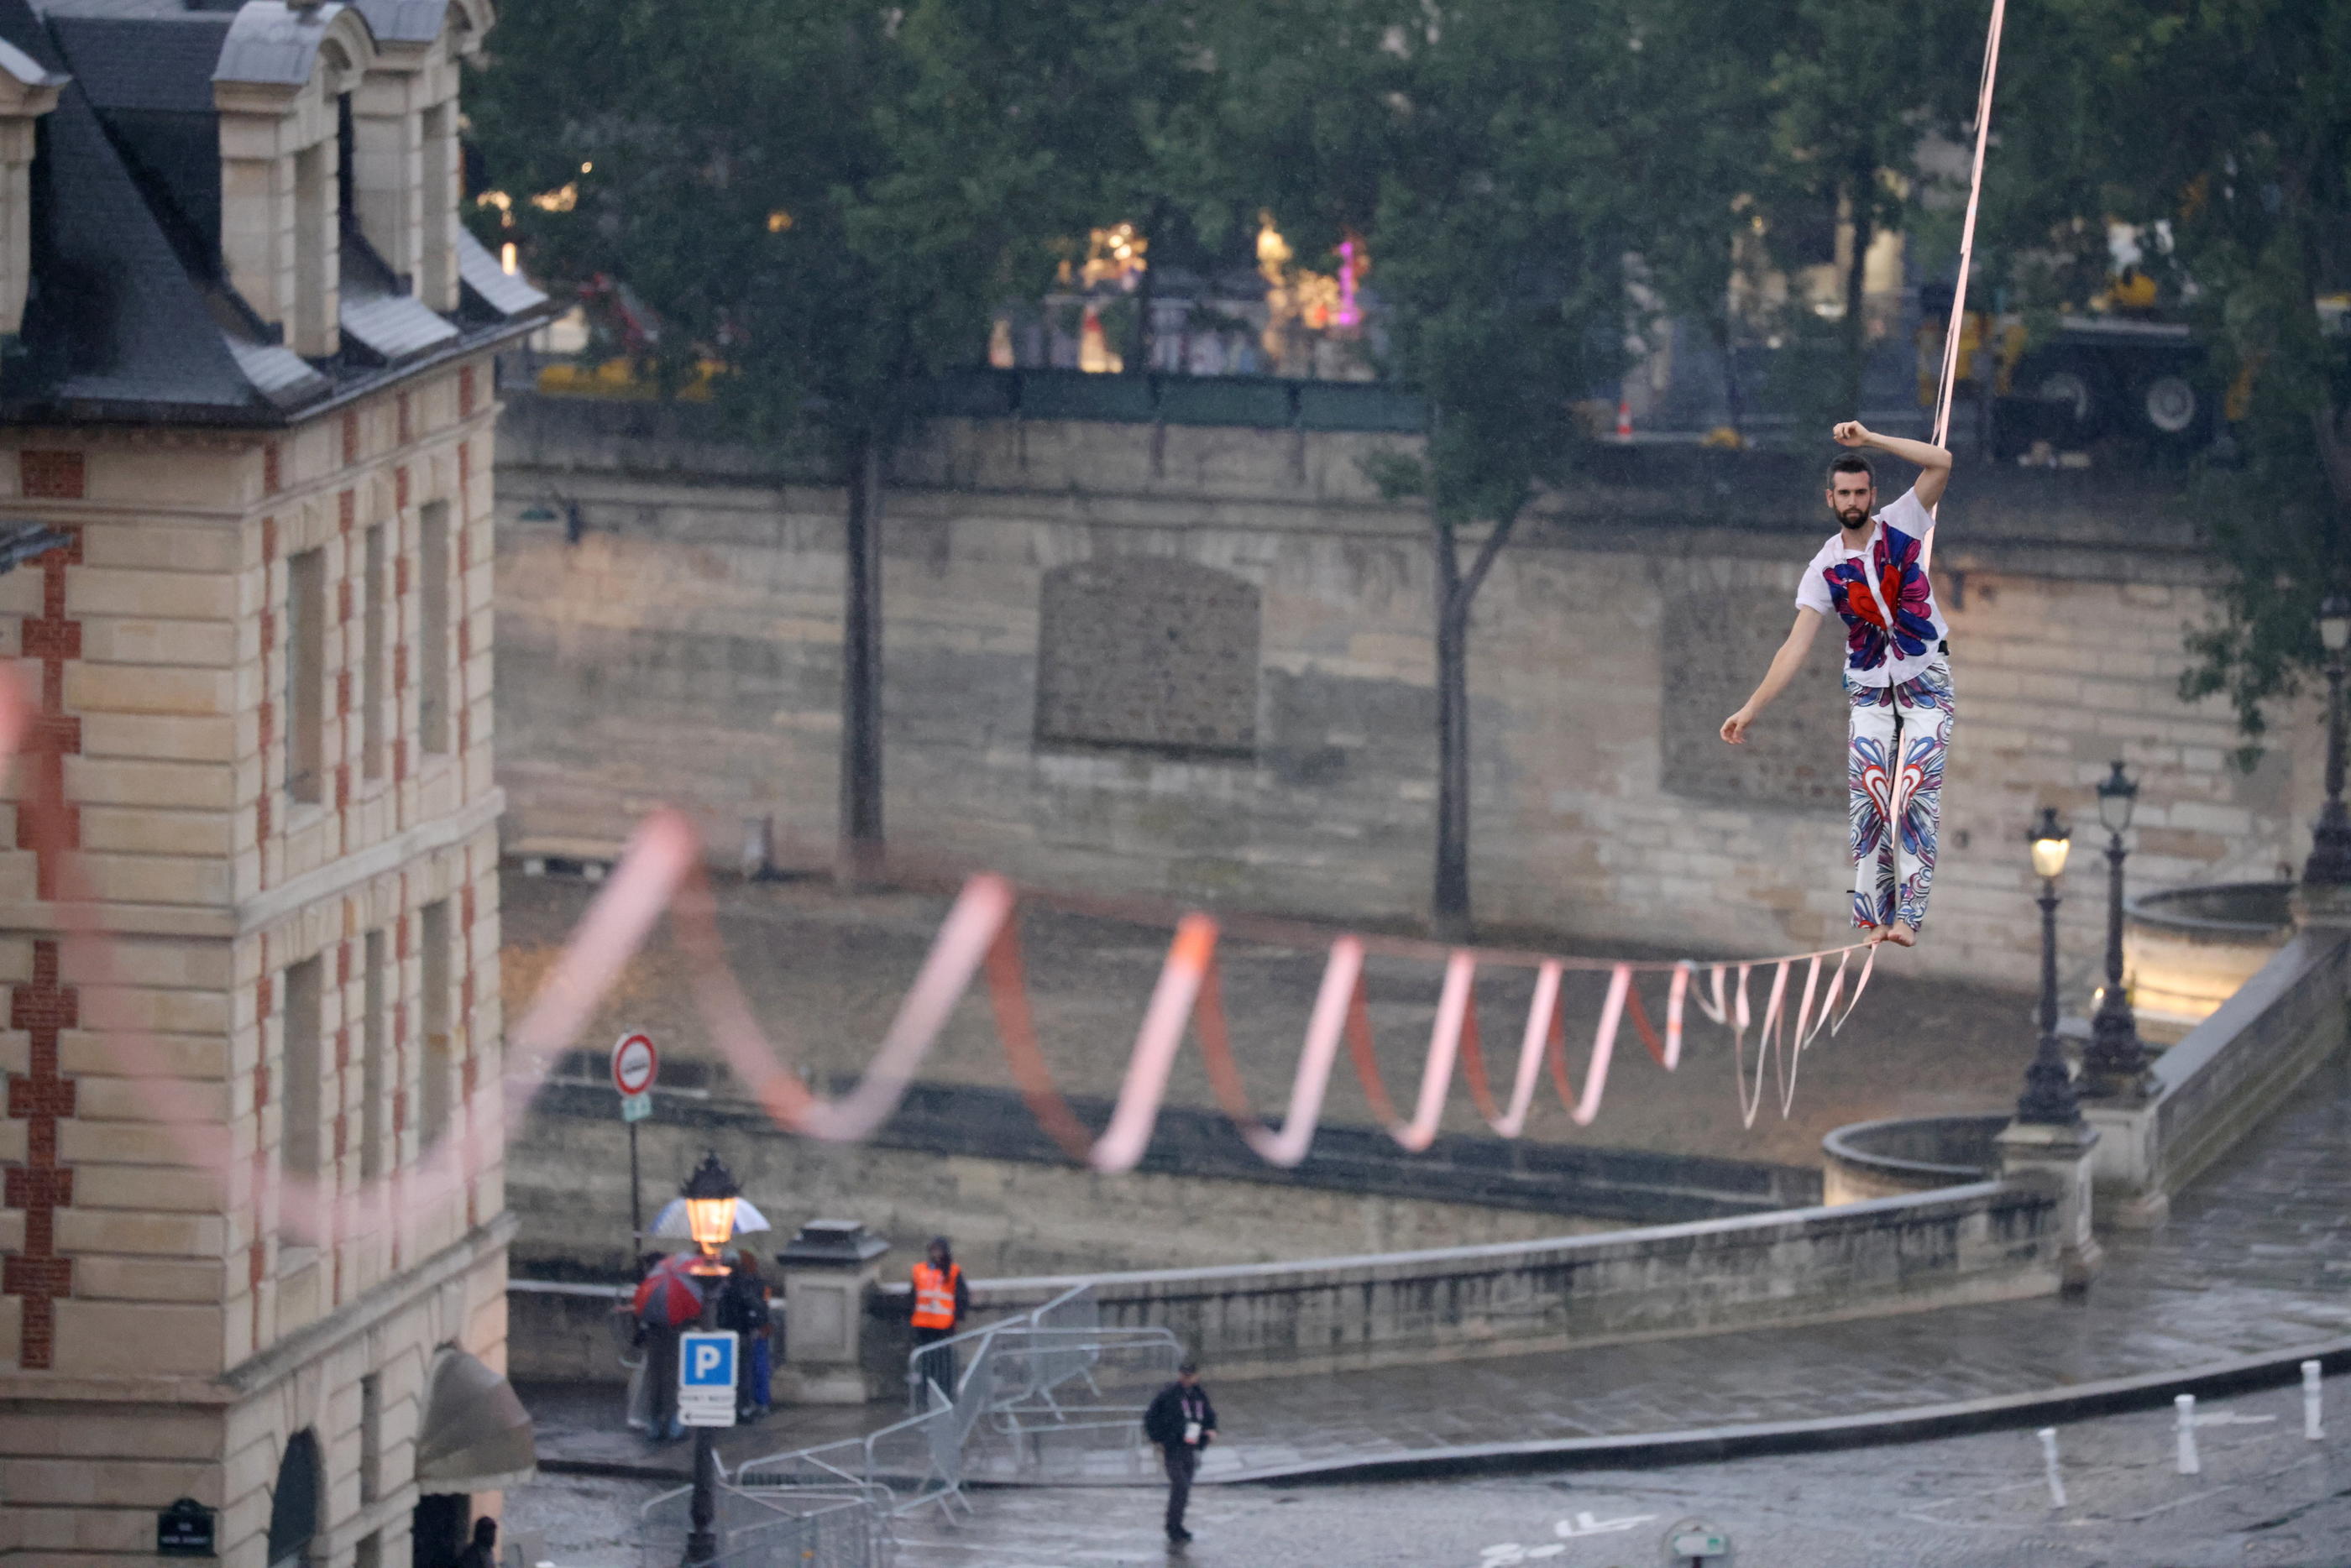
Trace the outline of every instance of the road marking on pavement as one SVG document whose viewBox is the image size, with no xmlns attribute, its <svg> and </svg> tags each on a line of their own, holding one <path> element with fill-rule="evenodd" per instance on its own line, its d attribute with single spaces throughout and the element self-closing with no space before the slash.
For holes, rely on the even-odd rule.
<svg viewBox="0 0 2351 1568">
<path fill-rule="evenodd" d="M 1628 1531 L 1652 1521 L 1659 1516 L 1646 1514 L 1605 1521 L 1596 1520 L 1589 1511 L 1578 1511 L 1573 1521 L 1562 1520 L 1554 1525 L 1554 1532 L 1564 1539 Z"/>
</svg>

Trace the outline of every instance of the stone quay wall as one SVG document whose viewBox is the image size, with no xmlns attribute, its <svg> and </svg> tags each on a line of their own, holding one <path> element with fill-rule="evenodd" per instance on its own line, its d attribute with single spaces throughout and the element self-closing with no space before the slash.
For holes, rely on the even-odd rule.
<svg viewBox="0 0 2351 1568">
<path fill-rule="evenodd" d="M 974 1315 L 979 1323 L 1031 1308 L 1081 1282 L 1093 1285 L 1105 1327 L 1166 1326 L 1226 1379 L 1503 1355 L 1892 1313 L 2049 1293 L 2059 1288 L 2060 1204 L 2042 1189 L 1995 1181 L 1845 1205 L 1591 1235 L 1293 1262 L 1049 1278 L 972 1280 Z M 618 1377 L 608 1321 L 617 1288 L 517 1280 L 509 1287 L 509 1355 L 517 1376 Z M 893 1393 L 912 1344 L 899 1284 L 876 1291 L 865 1318 L 865 1367 L 877 1397 Z"/>
<path fill-rule="evenodd" d="M 891 1272 L 900 1277 L 932 1233 L 949 1232 L 967 1270 L 1001 1276 L 1269 1261 L 1349 1251 L 1384 1252 L 1465 1241 L 1528 1241 L 1622 1225 L 1761 1212 L 1819 1202 L 1819 1173 L 1796 1167 L 1446 1134 L 1426 1152 L 1407 1156 L 1382 1128 L 1324 1127 L 1311 1157 L 1292 1171 L 1265 1166 L 1217 1112 L 1167 1106 L 1139 1171 L 1114 1179 L 1071 1165 L 1011 1091 L 923 1083 L 869 1143 L 847 1147 L 786 1136 L 749 1103 L 657 1089 L 657 1116 L 638 1126 L 647 1216 L 671 1195 L 675 1174 L 715 1147 L 778 1229 L 755 1246 L 770 1254 L 808 1218 L 853 1216 L 896 1246 Z M 517 1272 L 545 1278 L 615 1279 L 628 1275 L 628 1142 L 608 1085 L 549 1084 L 508 1146 L 505 1192 L 520 1228 L 514 1247 Z M 1078 1115 L 1102 1120 L 1106 1104 L 1080 1098 Z"/>
<path fill-rule="evenodd" d="M 2155 1060 L 2150 1071 L 2150 1092 L 2141 1100 L 2090 1100 L 2084 1112 L 2101 1135 L 2093 1167 L 2102 1216 L 2132 1226 L 2160 1224 L 2170 1199 L 2284 1104 L 2311 1075 L 2351 1045 L 2351 921 L 2307 924 L 2215 1012 Z"/>
<path fill-rule="evenodd" d="M 1552 1349 L 1863 1316 L 2051 1293 L 2059 1288 L 2060 1205 L 2049 1193 L 2025 1184 L 1989 1181 L 1922 1195 L 1596 1235 L 1375 1256 L 1094 1277 L 1104 1327 L 1165 1326 L 1222 1376 L 1278 1375 Z M 1009 1314 L 1037 1305 L 1078 1280 L 974 1282 L 974 1308 Z"/>
<path fill-rule="evenodd" d="M 1362 460 L 1410 436 L 1047 421 L 940 419 L 896 459 L 884 524 L 885 777 L 894 848 L 917 868 L 986 864 L 1039 883 L 1373 921 L 1426 913 L 1435 788 L 1431 556 L 1423 512 L 1377 496 Z M 1828 529 L 1810 460 L 1625 447 L 1528 517 L 1480 594 L 1470 642 L 1474 888 L 1481 921 L 1694 951 L 1771 951 L 1823 945 L 1847 930 L 1843 722 L 1834 636 L 1744 749 L 1715 738 L 1789 626 L 1797 575 Z M 500 763 L 508 853 L 609 857 L 645 810 L 666 801 L 692 811 L 730 863 L 750 818 L 773 817 L 788 861 L 828 863 L 837 803 L 842 500 L 837 486 L 714 435 L 705 411 L 517 396 L 497 450 Z M 2246 774 L 2225 704 L 2179 700 L 2183 629 L 2208 616 L 2208 564 L 2174 483 L 2119 475 L 1968 468 L 1954 480 L 1935 568 L 1952 630 L 1959 711 L 1929 940 L 1906 966 L 2025 987 L 2038 971 L 2022 827 L 2048 803 L 2095 830 L 2091 787 L 2118 756 L 2142 779 L 2132 888 L 2272 877 L 2302 856 L 2319 796 L 2315 706 L 2282 712 L 2272 753 Z M 2081 853 L 2067 873 L 2068 990 L 2086 991 L 2105 919 L 2103 857 Z"/>
</svg>

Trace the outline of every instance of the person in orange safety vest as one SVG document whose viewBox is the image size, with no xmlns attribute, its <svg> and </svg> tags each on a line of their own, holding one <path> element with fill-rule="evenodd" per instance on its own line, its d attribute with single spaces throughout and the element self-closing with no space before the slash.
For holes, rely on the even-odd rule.
<svg viewBox="0 0 2351 1568">
<path fill-rule="evenodd" d="M 941 1343 L 952 1337 L 969 1311 L 968 1288 L 959 1266 L 954 1262 L 948 1239 L 940 1235 L 928 1242 L 926 1261 L 914 1265 L 910 1273 L 913 1293 L 911 1322 L 917 1351 L 916 1369 L 921 1378 L 936 1384 L 946 1397 L 954 1398 L 958 1373 L 954 1346 Z M 917 1410 L 926 1407 L 917 1383 L 915 1403 Z"/>
</svg>

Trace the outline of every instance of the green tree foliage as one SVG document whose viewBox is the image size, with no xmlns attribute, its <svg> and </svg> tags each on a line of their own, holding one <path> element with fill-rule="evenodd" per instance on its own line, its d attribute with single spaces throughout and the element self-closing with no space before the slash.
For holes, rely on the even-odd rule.
<svg viewBox="0 0 2351 1568">
<path fill-rule="evenodd" d="M 2317 302 L 2324 292 L 2351 287 L 2351 0 L 2053 0 L 2021 19 L 1996 120 L 2003 143 L 1987 190 L 1987 222 L 2042 301 L 2080 302 L 2096 290 L 2107 269 L 2106 220 L 2143 225 L 2147 268 L 2199 326 L 2220 383 L 2244 389 L 2241 462 L 2206 471 L 2192 493 L 2225 571 L 2214 619 L 2190 633 L 2186 695 L 2227 694 L 2249 738 L 2263 732 L 2262 708 L 2320 660 L 2314 613 L 2325 593 L 2351 587 L 2351 469 L 2330 486 L 2324 453 L 2351 407 L 2351 339 L 2326 333 Z"/>
<path fill-rule="evenodd" d="M 824 0 L 509 0 L 490 63 L 468 93 L 475 136 L 509 202 L 500 236 L 526 246 L 533 272 L 559 285 L 618 278 L 652 308 L 663 328 L 646 368 L 673 389 L 715 357 L 719 406 L 747 435 L 815 448 L 839 473 L 848 492 L 842 843 L 852 876 L 871 873 L 881 842 L 879 503 L 887 452 L 916 419 L 929 381 L 971 362 L 1000 301 L 1039 294 L 1051 276 L 1055 237 L 1083 231 L 1105 202 L 1134 183 L 1150 128 L 1137 80 L 1171 80 L 1181 60 L 1149 0 L 1065 11 L 1008 0 L 919 0 L 905 8 Z"/>
<path fill-rule="evenodd" d="M 1784 0 L 1776 5 L 1726 7 L 1714 29 L 1677 34 L 1704 61 L 1740 48 L 1769 48 L 1770 61 L 1761 105 L 1733 98 L 1736 109 L 1762 109 L 1771 131 L 1754 175 L 1754 199 L 1770 239 L 1842 221 L 1853 225 L 1853 241 L 1842 258 L 1842 310 L 1835 325 L 1831 407 L 1847 418 L 1858 411 L 1868 345 L 1864 303 L 1865 265 L 1871 244 L 1880 234 L 1901 230 L 1926 188 L 1917 158 L 1928 132 L 1954 130 L 1971 113 L 1983 49 L 1984 11 L 1978 5 L 1936 0 L 1894 12 L 1874 0 Z M 1787 267 L 1802 261 L 1773 238 L 1774 258 Z"/>
<path fill-rule="evenodd" d="M 1431 411 L 1424 458 L 1389 457 L 1374 474 L 1390 496 L 1422 495 L 1429 506 L 1436 580 L 1438 793 L 1433 912 L 1440 928 L 1460 929 L 1469 918 L 1467 640 L 1475 595 L 1539 489 L 1571 472 L 1583 443 L 1573 409 L 1613 367 L 1622 334 L 1625 185 L 1615 166 L 1632 34 L 1626 20 L 1534 0 L 1377 0 L 1318 8 L 1311 18 L 1241 1 L 1214 11 L 1215 100 L 1193 122 L 1195 153 L 1229 204 L 1272 209 L 1301 257 L 1321 257 L 1350 232 L 1370 237 L 1390 379 L 1426 397 Z M 1232 209 L 1211 205 L 1199 224 L 1213 233 Z"/>
</svg>

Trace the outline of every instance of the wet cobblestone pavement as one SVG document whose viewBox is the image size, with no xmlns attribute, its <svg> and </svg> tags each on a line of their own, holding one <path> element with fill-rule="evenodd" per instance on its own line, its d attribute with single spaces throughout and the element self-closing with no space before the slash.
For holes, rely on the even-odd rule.
<svg viewBox="0 0 2351 1568">
<path fill-rule="evenodd" d="M 2338 1057 L 2283 1110 L 2175 1202 L 2169 1223 L 2158 1232 L 2105 1232 L 2106 1263 L 2085 1300 L 2043 1298 L 1870 1319 L 1329 1377 L 1254 1380 L 1219 1389 L 1219 1408 L 1237 1440 L 1217 1469 L 1224 1473 L 1330 1458 L 1479 1443 L 1569 1438 L 1838 1417 L 1975 1399 L 2199 1366 L 2351 1334 L 2351 1065 Z"/>
<path fill-rule="evenodd" d="M 2105 1267 L 2085 1300 L 2037 1299 L 1871 1319 L 1350 1374 L 1215 1383 L 1227 1441 L 1208 1455 L 1204 1481 L 1334 1459 L 1374 1459 L 1465 1445 L 1629 1435 L 1764 1422 L 1858 1416 L 2198 1366 L 2351 1334 L 2351 1064 L 2338 1059 L 2228 1158 L 2175 1201 L 2169 1225 L 2156 1233 L 2107 1232 Z M 528 1387 L 546 1458 L 684 1469 L 681 1447 L 654 1449 L 598 1413 L 616 1403 L 610 1396 Z M 764 1427 L 728 1437 L 728 1451 L 741 1457 L 845 1435 L 890 1417 L 882 1409 L 780 1413 Z"/>
<path fill-rule="evenodd" d="M 1719 1464 L 1512 1478 L 1297 1487 L 1226 1485 L 1196 1493 L 1189 1521 L 1198 1539 L 1183 1551 L 1168 1547 L 1159 1531 L 1160 1491 L 1024 1489 L 977 1492 L 969 1518 L 952 1522 L 930 1509 L 898 1521 L 895 1568 L 1265 1568 L 1286 1563 L 1325 1568 L 1630 1568 L 1657 1563 L 1666 1528 L 1696 1517 L 1728 1532 L 1738 1568 L 2344 1568 L 2351 1555 L 2351 1381 L 2328 1384 L 2330 1433 L 2322 1443 L 2303 1438 L 2297 1390 L 2278 1389 L 2205 1405 L 2218 1420 L 2199 1436 L 2202 1474 L 2177 1473 L 2171 1412 L 2145 1412 L 2069 1425 L 2060 1434 L 2067 1505 L 2053 1508 L 2038 1441 L 2031 1431 L 2001 1432 L 1843 1453 L 1757 1458 Z M 677 1542 L 637 1541 L 637 1508 L 655 1489 L 643 1482 L 551 1476 L 507 1498 L 508 1538 L 528 1535 L 559 1568 L 633 1568 L 642 1561 L 674 1561 Z"/>
</svg>

